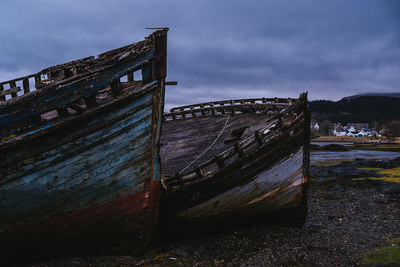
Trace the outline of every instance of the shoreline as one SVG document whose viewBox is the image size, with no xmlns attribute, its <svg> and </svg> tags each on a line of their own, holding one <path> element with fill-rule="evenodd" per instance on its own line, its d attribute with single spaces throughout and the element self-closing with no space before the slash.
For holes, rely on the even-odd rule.
<svg viewBox="0 0 400 267">
<path fill-rule="evenodd" d="M 360 137 L 354 137 L 328 136 L 320 136 L 309 140 L 312 142 L 330 142 L 335 143 L 335 142 L 356 143 L 363 143 L 363 142 L 368 143 L 372 143 L 381 144 L 379 143 L 385 144 L 389 142 L 390 141 L 386 138 L 380 138 Z M 395 144 L 400 144 L 400 137 L 396 137 L 394 140 Z"/>
</svg>

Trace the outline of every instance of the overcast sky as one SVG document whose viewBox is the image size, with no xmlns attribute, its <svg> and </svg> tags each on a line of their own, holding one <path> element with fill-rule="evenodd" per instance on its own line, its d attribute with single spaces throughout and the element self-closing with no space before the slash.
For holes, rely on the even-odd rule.
<svg viewBox="0 0 400 267">
<path fill-rule="evenodd" d="M 1 3 L 0 30 L 1 35 L 0 50 L 0 77 L 2 81 L 36 72 L 46 67 L 83 57 L 93 55 L 140 40 L 151 32 L 144 27 L 168 26 L 168 81 L 178 81 L 178 86 L 167 87 L 166 102 L 168 109 L 172 106 L 214 100 L 255 97 L 297 97 L 301 91 L 308 90 L 310 99 L 328 99 L 337 100 L 349 95 L 368 92 L 400 92 L 400 0 L 334 0 L 291 0 L 261 1 L 207 0 L 201 1 L 179 0 L 147 0 L 143 1 L 125 0 L 96 1 L 82 0 L 55 1 L 51 0 L 14 0 Z"/>
</svg>

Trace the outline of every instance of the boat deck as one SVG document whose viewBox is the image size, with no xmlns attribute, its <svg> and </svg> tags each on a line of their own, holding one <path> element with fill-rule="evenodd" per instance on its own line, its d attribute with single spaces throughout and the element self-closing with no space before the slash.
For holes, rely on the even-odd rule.
<svg viewBox="0 0 400 267">
<path fill-rule="evenodd" d="M 267 121 L 272 117 L 264 113 L 258 114 L 243 113 L 237 114 L 214 115 L 194 118 L 170 120 L 165 121 L 162 129 L 160 157 L 161 155 L 161 171 L 162 175 L 167 176 L 173 175 L 184 170 L 191 170 L 205 161 L 216 156 L 229 148 L 233 147 L 234 139 L 227 143 L 225 141 L 231 139 L 231 133 L 240 135 L 243 129 L 243 133 L 238 141 L 242 140 L 249 136 L 253 136 L 256 131 L 267 127 L 274 124 L 275 120 Z"/>
</svg>

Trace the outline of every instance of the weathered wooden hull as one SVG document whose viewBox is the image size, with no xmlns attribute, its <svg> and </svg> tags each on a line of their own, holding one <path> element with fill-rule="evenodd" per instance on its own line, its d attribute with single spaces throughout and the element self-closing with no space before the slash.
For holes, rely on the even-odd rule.
<svg viewBox="0 0 400 267">
<path fill-rule="evenodd" d="M 282 209 L 297 207 L 301 202 L 302 193 L 302 188 L 306 181 L 306 177 L 303 176 L 302 161 L 303 163 L 303 150 L 302 146 L 299 150 L 282 159 L 266 170 L 254 176 L 251 182 L 235 187 L 204 202 L 181 212 L 177 213 L 177 217 L 201 220 L 206 218 L 210 220 L 226 217 L 243 217 L 272 212 Z"/>
<path fill-rule="evenodd" d="M 210 167 L 210 163 L 201 164 L 201 171 L 196 166 L 194 173 L 176 175 L 166 179 L 165 193 L 162 200 L 163 213 L 166 223 L 183 223 L 187 225 L 215 225 L 226 221 L 233 222 L 247 221 L 256 218 L 263 218 L 269 221 L 279 221 L 279 218 L 271 218 L 273 213 L 288 211 L 293 215 L 291 219 L 296 220 L 294 224 L 303 224 L 306 212 L 309 159 L 309 141 L 308 130 L 309 118 L 306 105 L 299 109 L 297 118 L 287 127 L 277 130 L 277 134 L 263 141 L 253 142 L 249 138 L 242 142 L 242 146 L 236 145 L 230 156 L 224 156 L 230 152 L 223 152 L 220 157 L 224 159 L 224 163 L 216 161 L 217 168 Z M 260 114 L 248 115 L 230 113 L 232 124 L 238 124 L 246 122 L 258 129 L 257 123 L 265 121 Z M 167 135 L 165 142 L 171 146 L 173 139 L 168 133 L 162 133 Z M 192 118 L 181 122 L 188 129 L 189 120 L 197 120 Z M 216 149 L 222 150 L 223 144 L 217 145 Z M 253 121 L 244 116 L 254 116 Z M 168 159 L 168 154 L 164 151 L 163 155 Z M 236 119 L 239 115 L 244 118 L 242 120 Z M 219 116 L 212 115 L 217 121 Z M 164 130 L 168 129 L 167 120 Z M 176 142 L 183 143 L 182 138 Z M 254 134 L 259 137 L 258 130 Z M 199 146 L 204 150 L 204 144 Z M 198 124 L 202 123 L 198 117 Z M 186 151 L 186 145 L 182 151 Z M 169 167 L 163 169 L 169 171 Z M 234 157 L 232 153 L 238 154 Z M 194 140 L 197 136 L 192 136 Z M 300 214 L 297 210 L 301 210 Z"/>
<path fill-rule="evenodd" d="M 69 228 L 79 228 L 83 225 L 102 222 L 101 229 L 115 230 L 119 232 L 144 226 L 143 221 L 150 217 L 155 203 L 151 203 L 150 188 L 151 181 L 159 179 L 151 174 L 152 160 L 152 118 L 154 93 L 159 87 L 155 86 L 151 91 L 120 108 L 109 110 L 105 113 L 77 122 L 85 128 L 75 124 L 65 126 L 46 136 L 41 136 L 21 145 L 8 148 L 7 154 L 21 165 L 8 174 L 5 183 L 0 186 L 2 197 L 0 209 L 1 219 L 1 228 L 12 231 L 16 223 L 18 223 L 18 232 L 26 232 L 25 227 L 29 229 L 29 233 L 37 234 L 36 226 L 44 225 L 54 228 L 56 232 L 63 233 Z M 149 239 L 144 236 L 151 232 L 150 229 L 143 229 L 137 233 L 137 240 L 141 235 L 144 240 Z M 103 235 L 101 230 L 96 228 L 84 230 L 85 235 L 90 231 L 98 231 L 99 237 Z M 153 185 L 156 195 L 158 189 Z M 36 222 L 39 223 L 31 229 Z"/>
<path fill-rule="evenodd" d="M 0 254 L 3 258 L 13 254 L 31 254 L 35 256 L 119 252 L 123 251 L 131 253 L 139 252 L 149 243 L 157 224 L 160 188 L 159 143 L 164 94 L 164 75 L 156 76 L 157 68 L 166 67 L 150 65 L 156 70 L 132 90 L 129 86 L 109 101 L 59 121 L 50 121 L 36 130 L 22 134 L 15 140 L 9 139 L 0 146 L 1 161 L 0 166 L 1 179 L 0 184 Z M 128 65 L 106 75 L 116 78 L 130 72 L 132 68 Z"/>
</svg>

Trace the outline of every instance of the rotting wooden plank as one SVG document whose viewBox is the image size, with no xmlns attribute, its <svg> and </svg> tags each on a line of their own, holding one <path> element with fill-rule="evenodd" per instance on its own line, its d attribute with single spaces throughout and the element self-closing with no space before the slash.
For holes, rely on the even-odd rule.
<svg viewBox="0 0 400 267">
<path fill-rule="evenodd" d="M 191 105 L 182 106 L 173 108 L 172 107 L 171 112 L 173 112 L 180 109 L 184 109 L 192 107 L 198 108 L 211 107 L 213 106 L 217 107 L 224 104 L 234 105 L 239 104 L 250 104 L 254 103 L 261 104 L 269 104 L 274 105 L 278 104 L 283 105 L 289 105 L 289 103 L 288 99 L 284 98 L 254 98 L 250 99 L 243 99 L 225 100 L 221 101 L 207 102 Z M 292 103 L 298 101 L 296 100 L 292 100 Z"/>
<path fill-rule="evenodd" d="M 293 128 L 294 129 L 299 126 L 299 124 L 304 116 L 304 112 L 292 121 L 292 125 L 288 128 L 284 129 L 286 133 L 293 132 Z M 250 136 L 247 138 L 242 142 L 241 143 L 246 150 L 247 150 L 248 147 L 252 146 L 252 144 L 256 142 L 255 138 Z M 218 156 L 220 156 L 225 160 L 233 156 L 236 152 L 234 149 L 228 149 L 222 154 Z M 270 140 L 263 140 L 263 142 L 268 143 L 266 142 L 271 142 L 276 134 L 275 135 L 270 131 L 271 129 L 276 127 L 274 123 L 269 129 L 267 126 L 268 131 L 273 135 L 267 138 Z M 209 160 L 202 164 L 201 167 L 204 168 L 215 161 Z M 298 135 L 297 131 L 295 130 L 293 134 L 289 136 L 291 136 Z M 266 139 L 268 135 L 264 135 L 261 139 Z M 290 114 L 290 109 L 286 111 Z M 273 123 L 273 120 L 269 122 Z M 280 136 L 285 136 L 285 134 L 284 134 Z M 254 150 L 257 147 L 253 147 Z M 245 153 L 250 153 L 250 151 L 249 151 Z"/>
<path fill-rule="evenodd" d="M 239 184 L 245 184 L 252 180 L 254 176 L 264 170 L 269 168 L 269 165 L 282 158 L 282 156 L 291 154 L 303 144 L 303 134 L 292 136 L 288 141 L 284 134 L 281 134 L 275 141 L 271 142 L 267 145 L 265 145 L 244 160 L 238 161 L 226 167 L 213 175 L 197 181 L 191 184 L 187 184 L 183 187 L 177 187 L 176 190 L 169 191 L 168 204 L 165 204 L 172 208 L 169 212 L 174 213 L 173 209 L 183 210 L 185 209 L 219 194 Z M 283 140 L 286 140 L 286 146 L 279 146 Z M 194 195 L 198 197 L 193 198 Z"/>
<path fill-rule="evenodd" d="M 108 112 L 100 118 L 86 118 L 85 127 L 76 129 L 73 124 L 70 128 L 75 130 L 68 130 L 72 133 L 65 134 L 63 130 L 53 134 L 51 139 L 45 136 L 28 142 L 24 145 L 24 150 L 22 153 L 20 148 L 14 146 L 8 149 L 8 154 L 6 158 L 4 153 L 0 153 L 1 157 L 0 168 L 2 176 L 7 176 L 7 179 L 3 179 L 0 184 L 4 183 L 12 179 L 17 179 L 31 173 L 50 166 L 55 163 L 61 161 L 66 157 L 68 158 L 80 151 L 86 151 L 95 145 L 97 139 L 107 140 L 111 136 L 116 135 L 119 129 L 128 123 L 135 124 L 142 123 L 141 119 L 145 117 L 145 113 L 150 103 L 150 97 L 148 93 L 142 96 L 132 105 L 125 106 L 114 112 Z M 29 162 L 30 164 L 23 166 L 18 162 Z M 37 143 L 41 143 L 39 147 L 36 146 Z M 57 145 L 53 145 L 56 140 Z M 129 118 L 133 115 L 133 119 Z"/>
<path fill-rule="evenodd" d="M 4 127 L 9 124 L 15 124 L 22 123 L 26 124 L 26 121 L 40 113 L 46 112 L 56 108 L 61 105 L 66 105 L 71 102 L 76 101 L 82 96 L 87 99 L 99 90 L 104 88 L 111 82 L 121 76 L 125 75 L 127 71 L 136 69 L 142 67 L 143 59 L 152 56 L 152 52 L 136 59 L 133 59 L 133 62 L 127 62 L 121 65 L 116 66 L 105 72 L 101 75 L 93 75 L 90 77 L 79 80 L 65 86 L 64 88 L 56 90 L 33 92 L 35 96 L 34 98 L 26 99 L 20 99 L 19 103 L 19 109 L 15 109 L 15 106 L 11 107 L 12 105 L 0 106 L 0 112 L 8 113 L 7 121 L 0 119 L 0 127 Z M 74 95 L 70 93 L 74 91 Z"/>
<path fill-rule="evenodd" d="M 34 94 L 27 94 L 31 97 L 16 99 L 21 107 L 15 110 L 15 105 L 10 105 L 0 106 L 0 111 L 9 114 L 7 122 L 0 121 L 0 127 L 4 123 L 16 122 L 20 119 L 25 122 L 28 118 L 41 112 L 42 113 L 56 108 L 60 104 L 64 104 L 64 105 L 77 100 L 83 94 L 84 97 L 95 94 L 99 90 L 104 88 L 110 83 L 128 73 L 141 68 L 143 64 L 153 57 L 154 53 L 154 50 L 150 50 L 138 55 L 130 60 L 124 59 L 124 62 L 118 65 L 103 68 L 102 73 L 99 75 L 95 73 L 83 78 L 76 80 L 76 78 L 70 78 L 55 84 L 51 85 L 45 90 L 39 90 L 32 93 Z M 60 86 L 64 86 L 61 91 Z M 35 109 L 30 108 L 34 105 Z M 74 95 L 70 93 L 74 91 Z"/>
<path fill-rule="evenodd" d="M 170 173 L 172 169 L 178 170 L 179 168 L 182 169 L 184 165 L 194 159 L 197 155 L 188 151 L 203 151 L 201 150 L 213 141 L 206 139 L 206 137 L 214 139 L 213 135 L 217 136 L 222 127 L 221 123 L 227 120 L 225 117 L 219 117 L 222 119 L 217 119 L 210 115 L 209 116 L 198 118 L 192 121 L 166 121 L 164 124 L 165 133 L 163 135 L 163 139 L 162 143 L 167 144 L 160 149 L 164 159 L 163 167 L 166 173 Z M 224 140 L 229 139 L 230 131 L 238 127 L 242 127 L 248 125 L 253 125 L 252 129 L 248 133 L 250 137 L 254 132 L 263 128 L 277 124 L 275 121 L 265 122 L 266 115 L 260 114 L 238 114 L 233 116 L 229 122 L 225 131 L 218 142 L 214 146 L 212 150 L 203 157 L 205 159 L 214 157 L 209 153 L 214 153 L 218 154 L 224 150 L 229 149 L 231 146 L 224 144 Z M 183 124 L 185 131 L 181 131 Z M 185 146 L 188 142 L 192 146 Z M 182 140 L 176 143 L 173 140 Z M 183 165 L 180 167 L 173 167 L 177 165 Z M 184 155 L 181 159 L 178 155 Z M 175 153 L 177 151 L 181 151 L 179 153 Z M 192 149 L 197 147 L 199 149 Z M 170 154 L 169 151 L 174 152 Z"/>
<path fill-rule="evenodd" d="M 127 95 L 122 95 L 110 101 L 105 103 L 100 106 L 97 106 L 91 109 L 86 110 L 83 114 L 78 117 L 70 116 L 62 120 L 53 122 L 51 124 L 47 124 L 31 129 L 27 132 L 25 132 L 8 139 L 2 140 L 2 144 L 1 148 L 8 149 L 8 146 L 12 146 L 14 142 L 17 142 L 25 140 L 32 139 L 44 133 L 50 129 L 48 128 L 56 129 L 67 123 L 73 123 L 80 120 L 85 118 L 98 116 L 102 114 L 113 107 L 120 105 L 125 104 L 133 99 L 145 94 L 154 89 L 157 84 L 158 83 L 154 82 L 146 85 L 139 91 L 124 92 Z M 119 109 L 123 110 L 122 108 Z"/>
</svg>

